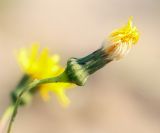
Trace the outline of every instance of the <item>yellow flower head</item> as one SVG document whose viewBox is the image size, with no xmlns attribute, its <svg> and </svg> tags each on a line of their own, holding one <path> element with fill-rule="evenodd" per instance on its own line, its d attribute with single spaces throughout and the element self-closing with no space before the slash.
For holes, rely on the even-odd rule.
<svg viewBox="0 0 160 133">
<path fill-rule="evenodd" d="M 112 60 L 118 60 L 125 56 L 129 51 L 133 45 L 137 43 L 139 39 L 139 33 L 136 27 L 134 25 L 133 27 L 132 21 L 132 17 L 130 17 L 127 24 L 120 28 L 113 31 L 109 36 L 107 40 L 107 41 L 104 42 L 106 54 L 107 53 L 111 59 Z"/>
<path fill-rule="evenodd" d="M 58 55 L 54 55 L 50 56 L 47 48 L 41 50 L 41 53 L 39 50 L 39 46 L 37 43 L 33 43 L 31 49 L 22 48 L 18 53 L 17 59 L 18 57 L 18 61 L 25 74 L 29 75 L 32 79 L 42 79 L 51 77 L 55 77 L 61 74 L 64 70 L 59 64 L 59 57 Z M 63 106 L 65 106 L 69 104 L 69 100 L 65 93 L 66 88 L 70 88 L 74 85 L 70 83 L 50 83 L 48 84 L 42 85 L 38 88 L 41 95 L 44 100 L 48 100 L 49 98 L 49 92 L 51 92 L 55 93 L 58 99 Z"/>
<path fill-rule="evenodd" d="M 130 17 L 127 24 L 120 28 L 115 30 L 110 34 L 109 39 L 110 40 L 114 43 L 129 43 L 136 44 L 139 39 L 139 33 L 136 27 L 137 26 L 133 26 L 132 21 L 133 17 Z"/>
</svg>

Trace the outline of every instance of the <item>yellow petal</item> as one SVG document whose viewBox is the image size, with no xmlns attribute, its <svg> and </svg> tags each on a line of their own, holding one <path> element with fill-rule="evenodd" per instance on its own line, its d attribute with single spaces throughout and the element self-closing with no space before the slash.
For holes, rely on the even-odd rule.
<svg viewBox="0 0 160 133">
<path fill-rule="evenodd" d="M 25 71 L 29 68 L 29 60 L 26 49 L 21 49 L 18 54 L 17 57 L 18 61 L 20 64 L 21 68 Z"/>
<path fill-rule="evenodd" d="M 66 107 L 70 102 L 70 101 L 66 95 L 65 92 L 66 90 L 74 87 L 76 85 L 74 85 L 70 83 L 48 83 L 50 84 L 45 84 L 40 87 L 39 90 L 40 88 L 40 93 L 42 97 L 45 101 L 48 101 L 50 98 L 49 93 L 51 92 L 55 94 L 58 100 L 62 106 Z"/>
<path fill-rule="evenodd" d="M 31 47 L 31 50 L 29 52 L 29 58 L 30 64 L 32 64 L 36 61 L 38 54 L 39 45 L 37 43 L 33 43 Z"/>
<path fill-rule="evenodd" d="M 57 97 L 57 98 L 62 106 L 67 107 L 69 105 L 70 101 L 68 97 L 66 96 L 65 91 L 65 90 L 60 88 L 58 89 L 57 87 L 57 91 L 55 93 Z"/>
</svg>

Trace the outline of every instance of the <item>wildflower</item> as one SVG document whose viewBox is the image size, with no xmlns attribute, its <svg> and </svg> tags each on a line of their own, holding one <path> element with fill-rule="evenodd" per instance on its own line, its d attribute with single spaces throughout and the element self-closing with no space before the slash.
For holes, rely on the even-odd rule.
<svg viewBox="0 0 160 133">
<path fill-rule="evenodd" d="M 45 100 L 49 100 L 49 96 L 48 92 L 54 92 L 61 104 L 65 106 L 68 105 L 69 101 L 68 97 L 65 94 L 65 90 L 66 90 L 74 85 L 82 86 L 86 83 L 89 76 L 106 65 L 108 63 L 112 61 L 121 59 L 127 54 L 134 44 L 138 42 L 139 37 L 139 33 L 136 27 L 132 25 L 132 18 L 130 18 L 127 24 L 120 28 L 113 31 L 105 41 L 104 40 L 103 46 L 94 52 L 82 58 L 70 58 L 68 61 L 65 69 L 59 65 L 59 56 L 55 55 L 49 57 L 48 49 L 43 49 L 39 54 L 39 49 L 37 44 L 32 45 L 31 50 L 24 49 L 20 50 L 18 56 L 18 60 L 21 66 L 25 73 L 25 75 L 15 90 L 13 91 L 12 96 L 13 104 L 9 108 L 9 113 L 7 112 L 7 119 L 10 115 L 11 117 L 8 128 L 7 133 L 10 133 L 12 125 L 16 115 L 18 108 L 21 103 L 26 103 L 32 96 L 35 91 L 39 91 L 42 96 Z M 2 123 L 2 127 L 6 121 L 6 117 L 5 116 Z"/>
<path fill-rule="evenodd" d="M 31 49 L 28 49 L 24 48 L 19 51 L 17 58 L 20 65 L 25 74 L 28 75 L 29 78 L 33 80 L 36 79 L 42 79 L 51 77 L 55 77 L 59 75 L 64 72 L 64 68 L 59 65 L 59 60 L 60 60 L 59 56 L 55 54 L 55 55 L 50 56 L 47 48 L 43 49 L 40 53 L 39 50 L 39 45 L 35 43 L 33 43 Z M 49 92 L 54 92 L 52 93 L 56 94 L 57 98 L 59 101 L 63 106 L 67 106 L 69 104 L 69 100 L 65 93 L 66 89 L 70 88 L 74 85 L 70 83 L 66 83 L 60 82 L 62 83 L 52 83 L 41 85 L 37 88 L 40 93 L 42 97 L 45 101 L 49 100 Z M 23 99 L 28 97 L 26 96 Z M 28 92 L 28 96 L 29 98 L 29 94 Z M 24 101 L 26 101 L 25 99 Z"/>
<path fill-rule="evenodd" d="M 43 49 L 39 56 L 38 53 L 38 45 L 34 44 L 29 52 L 27 49 L 22 49 L 19 54 L 18 58 L 21 65 L 26 74 L 33 79 L 37 78 L 38 79 L 42 79 L 51 77 L 55 77 L 62 74 L 66 76 L 68 81 L 69 82 L 61 82 L 57 83 L 43 84 L 39 86 L 40 94 L 42 95 L 43 99 L 48 100 L 49 98 L 48 92 L 52 91 L 56 94 L 59 101 L 64 104 L 62 105 L 66 105 L 70 102 L 65 93 L 66 88 L 69 88 L 74 84 L 81 86 L 85 84 L 89 76 L 106 65 L 108 63 L 114 60 L 118 60 L 125 56 L 127 54 L 134 44 L 136 44 L 139 38 L 139 33 L 137 29 L 132 23 L 132 16 L 128 21 L 128 23 L 122 27 L 113 31 L 105 41 L 103 42 L 103 46 L 94 52 L 82 58 L 70 58 L 67 63 L 67 66 L 65 70 L 58 64 L 59 60 L 59 56 L 58 55 L 54 55 L 50 57 L 48 53 L 48 49 Z"/>
<path fill-rule="evenodd" d="M 87 56 L 82 58 L 73 58 L 69 59 L 67 66 L 67 71 L 70 78 L 72 82 L 78 85 L 84 85 L 86 82 L 88 77 L 95 72 L 106 65 L 108 63 L 114 60 L 118 60 L 125 56 L 127 54 L 134 44 L 136 44 L 139 38 L 139 33 L 136 27 L 132 25 L 132 17 L 131 17 L 128 22 L 127 24 L 120 28 L 113 31 L 109 36 L 103 43 L 103 46 L 99 49 Z"/>
<path fill-rule="evenodd" d="M 59 64 L 59 60 L 60 60 L 59 56 L 55 54 L 56 55 L 49 56 L 49 52 L 47 48 L 44 48 L 40 53 L 39 50 L 39 44 L 35 43 L 33 43 L 30 49 L 22 48 L 24 49 L 19 50 L 17 58 L 18 58 L 18 61 L 22 69 L 25 73 L 26 74 L 30 76 L 34 79 L 36 78 L 39 79 L 46 78 L 54 76 L 57 76 L 64 71 L 64 67 L 63 69 Z"/>
</svg>

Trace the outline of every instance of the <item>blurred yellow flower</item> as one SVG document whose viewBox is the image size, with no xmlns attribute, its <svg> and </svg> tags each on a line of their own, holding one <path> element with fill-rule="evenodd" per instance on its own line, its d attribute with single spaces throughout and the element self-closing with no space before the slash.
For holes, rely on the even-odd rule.
<svg viewBox="0 0 160 133">
<path fill-rule="evenodd" d="M 39 44 L 35 43 L 33 43 L 31 47 L 31 49 L 22 48 L 18 53 L 17 59 L 18 57 L 18 61 L 23 71 L 33 79 L 42 79 L 51 77 L 55 77 L 61 74 L 64 70 L 59 64 L 59 56 L 55 54 L 56 55 L 49 56 L 49 52 L 47 48 L 42 49 L 40 53 L 39 50 Z M 49 84 L 45 84 L 38 87 L 39 91 L 42 97 L 45 101 L 49 100 L 49 92 L 53 92 L 57 97 L 59 101 L 63 106 L 67 106 L 69 104 L 69 100 L 65 93 L 66 88 L 70 88 L 74 85 L 70 83 L 47 83 Z"/>
</svg>

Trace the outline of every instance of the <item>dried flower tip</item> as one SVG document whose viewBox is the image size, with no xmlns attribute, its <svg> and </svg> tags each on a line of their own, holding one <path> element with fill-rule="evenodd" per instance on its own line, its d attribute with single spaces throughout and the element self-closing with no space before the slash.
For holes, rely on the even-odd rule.
<svg viewBox="0 0 160 133">
<path fill-rule="evenodd" d="M 105 40 L 104 44 L 104 48 L 106 52 L 109 56 L 110 58 L 114 60 L 115 59 L 117 60 L 122 58 L 123 57 L 128 53 L 132 46 L 138 42 L 139 38 L 139 33 L 136 27 L 137 26 L 133 26 L 132 21 L 132 17 L 130 17 L 127 24 L 120 28 L 113 31 L 109 36 L 107 40 Z"/>
</svg>

